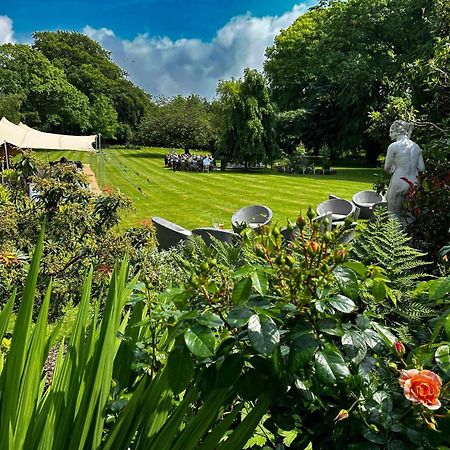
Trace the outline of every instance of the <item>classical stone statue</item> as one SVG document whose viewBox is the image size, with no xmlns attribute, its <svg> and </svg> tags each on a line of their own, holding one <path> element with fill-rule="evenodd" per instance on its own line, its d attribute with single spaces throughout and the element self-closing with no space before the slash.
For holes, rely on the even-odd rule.
<svg viewBox="0 0 450 450">
<path fill-rule="evenodd" d="M 414 142 L 410 139 L 413 128 L 413 124 L 400 120 L 395 120 L 390 128 L 390 137 L 394 142 L 389 145 L 385 162 L 384 170 L 392 175 L 387 192 L 386 198 L 388 205 L 388 210 L 393 214 L 405 225 L 408 220 L 408 215 L 405 209 L 404 205 L 408 191 L 410 187 L 410 183 L 417 183 L 417 178 L 419 173 L 424 171 L 425 167 L 421 148 Z"/>
</svg>

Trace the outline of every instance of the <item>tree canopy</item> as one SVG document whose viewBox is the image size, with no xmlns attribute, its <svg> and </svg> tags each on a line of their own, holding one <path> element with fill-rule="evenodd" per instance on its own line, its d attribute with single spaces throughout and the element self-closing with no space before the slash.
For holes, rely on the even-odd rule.
<svg viewBox="0 0 450 450">
<path fill-rule="evenodd" d="M 277 36 L 273 47 L 267 49 L 265 68 L 275 100 L 281 111 L 281 140 L 291 142 L 293 138 L 284 136 L 293 128 L 286 127 L 286 120 L 295 116 L 296 141 L 304 141 L 307 146 L 317 148 L 327 142 L 337 151 L 365 151 L 368 158 L 374 160 L 385 147 L 387 136 L 387 123 L 393 118 L 440 121 L 435 102 L 446 103 L 442 96 L 442 84 L 436 82 L 434 88 L 430 84 L 430 74 L 439 48 L 448 50 L 448 22 L 442 19 L 448 11 L 448 2 L 437 0 L 350 0 L 342 1 L 321 2 L 296 20 L 292 25 Z M 439 76 L 434 68 L 435 82 Z M 443 47 L 442 38 L 447 42 Z M 443 95 L 448 99 L 448 91 Z"/>
<path fill-rule="evenodd" d="M 126 73 L 110 59 L 110 54 L 101 45 L 81 33 L 56 31 L 33 33 L 33 45 L 15 44 L 0 45 L 0 113 L 16 123 L 21 119 L 29 125 L 45 131 L 72 133 L 100 132 L 104 137 L 125 142 L 137 128 L 145 113 L 153 106 L 150 96 L 126 78 Z"/>
<path fill-rule="evenodd" d="M 215 130 L 212 123 L 212 111 L 210 103 L 206 100 L 196 95 L 185 97 L 179 95 L 169 99 L 160 99 L 150 111 L 145 116 L 134 138 L 135 142 L 141 144 L 154 146 L 190 149 L 205 149 L 210 150 L 215 144 Z"/>
<path fill-rule="evenodd" d="M 242 163 L 247 167 L 252 163 L 267 162 L 271 163 L 276 158 L 278 150 L 275 131 L 275 110 L 270 97 L 270 93 L 264 76 L 256 70 L 245 69 L 243 80 L 232 80 L 220 82 L 217 90 L 218 98 L 215 108 L 218 116 L 219 131 L 218 136 L 218 148 L 217 155 L 222 161 Z"/>
</svg>

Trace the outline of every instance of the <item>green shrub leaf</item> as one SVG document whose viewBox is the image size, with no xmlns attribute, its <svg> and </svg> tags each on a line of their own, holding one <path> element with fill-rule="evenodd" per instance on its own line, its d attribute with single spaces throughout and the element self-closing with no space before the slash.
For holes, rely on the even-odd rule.
<svg viewBox="0 0 450 450">
<path fill-rule="evenodd" d="M 238 305 L 238 306 L 243 304 L 247 302 L 250 296 L 252 284 L 252 280 L 249 278 L 243 278 L 238 282 L 236 284 L 233 290 L 232 297 L 234 304 Z"/>
<path fill-rule="evenodd" d="M 263 296 L 266 295 L 268 288 L 268 281 L 264 273 L 260 271 L 256 271 L 251 274 L 251 279 L 253 287 L 257 292 Z"/>
<path fill-rule="evenodd" d="M 439 300 L 443 298 L 450 293 L 450 276 L 446 278 L 438 280 L 434 280 L 430 283 L 429 294 L 429 298 L 431 301 L 435 301 Z"/>
<path fill-rule="evenodd" d="M 332 385 L 350 375 L 349 370 L 341 354 L 337 348 L 333 346 L 327 346 L 324 350 L 318 351 L 315 355 L 315 359 L 314 364 L 318 378 L 325 383 Z"/>
<path fill-rule="evenodd" d="M 336 279 L 342 292 L 353 300 L 357 299 L 358 295 L 358 281 L 356 275 L 352 270 L 347 267 L 342 266 L 338 266 L 333 272 Z"/>
<path fill-rule="evenodd" d="M 253 313 L 247 308 L 233 308 L 229 313 L 226 320 L 229 325 L 234 328 L 239 328 L 245 326 L 248 322 Z"/>
<path fill-rule="evenodd" d="M 212 331 L 207 327 L 203 325 L 198 324 L 194 324 L 185 332 L 184 337 L 187 346 L 192 353 L 197 356 L 201 358 L 205 358 L 213 355 L 215 346 L 215 337 Z"/>
<path fill-rule="evenodd" d="M 349 313 L 353 312 L 356 308 L 356 304 L 349 298 L 343 295 L 339 294 L 336 295 L 332 297 L 330 297 L 328 301 L 331 306 L 337 310 L 344 313 Z"/>
<path fill-rule="evenodd" d="M 248 323 L 248 335 L 253 348 L 258 352 L 264 354 L 272 354 L 276 346 L 280 340 L 280 334 L 273 320 L 268 317 L 254 314 L 256 315 L 251 316 Z"/>
<path fill-rule="evenodd" d="M 365 279 L 367 275 L 367 267 L 362 263 L 358 261 L 350 261 L 345 263 L 344 262 L 343 266 L 348 268 L 355 272 L 361 279 Z"/>
<path fill-rule="evenodd" d="M 447 376 L 450 376 L 450 347 L 447 345 L 442 345 L 436 350 L 435 357 L 437 363 L 441 370 L 446 373 Z"/>
<path fill-rule="evenodd" d="M 167 363 L 167 370 L 169 385 L 174 394 L 178 394 L 185 390 L 189 383 L 193 378 L 194 370 L 194 366 L 191 355 L 185 345 L 177 345 L 169 355 Z"/>
</svg>

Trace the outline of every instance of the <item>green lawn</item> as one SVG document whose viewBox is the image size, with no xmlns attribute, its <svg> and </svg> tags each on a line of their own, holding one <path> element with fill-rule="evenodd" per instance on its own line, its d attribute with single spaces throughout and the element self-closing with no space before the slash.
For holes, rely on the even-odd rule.
<svg viewBox="0 0 450 450">
<path fill-rule="evenodd" d="M 314 207 L 327 198 L 329 193 L 350 199 L 355 192 L 371 188 L 376 176 L 377 169 L 363 168 L 339 168 L 337 175 L 285 175 L 267 171 L 246 173 L 233 171 L 205 173 L 175 172 L 164 168 L 163 156 L 167 150 L 156 148 L 141 149 L 118 149 L 106 150 L 107 158 L 104 170 L 97 176 L 100 185 L 114 186 L 133 198 L 135 211 L 129 212 L 123 219 L 124 225 L 132 225 L 157 215 L 188 228 L 211 226 L 213 222 L 222 222 L 229 228 L 232 214 L 241 207 L 252 204 L 264 204 L 273 210 L 274 220 L 284 225 L 287 217 L 294 220 L 300 210 L 304 210 L 310 205 Z M 58 159 L 63 155 L 72 160 L 80 160 L 91 165 L 97 175 L 97 156 L 85 153 L 50 151 L 52 152 L 39 152 L 43 159 Z"/>
</svg>

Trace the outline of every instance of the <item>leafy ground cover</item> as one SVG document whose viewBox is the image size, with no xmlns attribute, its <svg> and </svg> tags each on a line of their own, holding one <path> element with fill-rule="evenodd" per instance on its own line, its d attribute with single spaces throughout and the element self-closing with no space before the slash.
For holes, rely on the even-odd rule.
<svg viewBox="0 0 450 450">
<path fill-rule="evenodd" d="M 116 149 L 106 150 L 107 158 L 104 171 L 97 172 L 97 156 L 77 152 L 39 152 L 42 158 L 54 160 L 64 156 L 71 160 L 81 160 L 92 165 L 98 177 L 99 185 L 116 187 L 133 199 L 135 210 L 126 214 L 123 221 L 124 226 L 130 226 L 154 216 L 160 216 L 189 228 L 204 226 L 211 226 L 214 221 L 222 222 L 228 227 L 233 213 L 241 207 L 250 204 L 264 204 L 272 208 L 275 220 L 284 225 L 287 218 L 295 218 L 301 210 L 318 204 L 327 198 L 329 193 L 348 198 L 358 191 L 371 188 L 379 170 L 372 168 L 339 168 L 337 174 L 332 176 L 316 175 L 290 175 L 280 174 L 270 171 L 261 171 L 248 173 L 232 171 L 223 172 L 219 171 L 207 174 L 190 172 L 175 172 L 164 168 L 163 157 L 168 149 L 156 148 L 143 149 Z"/>
</svg>

